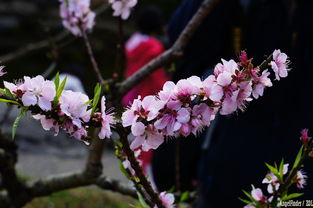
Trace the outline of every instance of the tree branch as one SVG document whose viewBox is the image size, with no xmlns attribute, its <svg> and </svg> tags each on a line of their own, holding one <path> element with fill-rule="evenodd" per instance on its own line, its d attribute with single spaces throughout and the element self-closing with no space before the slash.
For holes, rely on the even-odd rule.
<svg viewBox="0 0 313 208">
<path fill-rule="evenodd" d="M 30 43 L 14 51 L 0 57 L 1 64 L 10 62 L 14 60 L 22 57 L 32 52 L 36 51 L 41 50 L 50 46 L 52 42 L 58 42 L 62 40 L 71 35 L 71 34 L 68 30 L 64 29 L 61 32 L 54 37 L 34 43 Z M 95 14 L 99 15 L 103 13 L 109 8 L 109 4 L 102 4 L 102 6 L 101 6 L 95 10 Z"/>
<path fill-rule="evenodd" d="M 157 192 L 154 191 L 151 184 L 146 177 L 143 172 L 138 161 L 137 160 L 134 154 L 134 151 L 131 150 L 130 147 L 127 137 L 128 133 L 122 126 L 118 126 L 117 128 L 119 133 L 120 133 L 120 140 L 123 145 L 122 147 L 123 151 L 126 155 L 134 171 L 135 171 L 136 177 L 138 177 L 140 181 L 139 183 L 140 183 L 151 198 L 152 202 L 156 204 L 158 208 L 165 208 Z"/>
<path fill-rule="evenodd" d="M 124 95 L 139 82 L 143 80 L 147 76 L 157 69 L 168 63 L 174 59 L 182 56 L 184 50 L 188 44 L 192 36 L 199 27 L 218 1 L 219 0 L 204 0 L 199 9 L 188 23 L 184 30 L 182 32 L 179 37 L 171 48 L 164 52 L 163 54 L 149 62 L 149 63 L 141 68 L 133 75 L 117 85 L 117 91 L 119 96 L 121 97 Z"/>
<path fill-rule="evenodd" d="M 35 182 L 30 185 L 30 191 L 32 198 L 36 197 L 45 196 L 49 195 L 55 192 L 60 191 L 67 189 L 74 188 L 82 186 L 95 185 L 105 190 L 109 190 L 120 193 L 124 195 L 130 196 L 136 198 L 137 196 L 135 189 L 127 185 L 122 184 L 116 180 L 110 179 L 104 176 L 102 176 L 95 178 L 90 178 L 88 174 L 84 171 L 82 172 L 76 172 L 64 174 L 53 176 L 49 178 L 39 180 Z"/>
</svg>

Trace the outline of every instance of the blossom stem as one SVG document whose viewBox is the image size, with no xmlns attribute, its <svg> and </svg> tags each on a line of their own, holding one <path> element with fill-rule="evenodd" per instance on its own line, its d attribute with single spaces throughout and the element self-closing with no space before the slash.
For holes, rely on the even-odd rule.
<svg viewBox="0 0 313 208">
<path fill-rule="evenodd" d="M 302 154 L 301 158 L 299 162 L 296 167 L 293 168 L 290 172 L 285 181 L 279 188 L 276 195 L 274 196 L 274 200 L 272 201 L 276 201 L 278 197 L 279 196 L 283 193 L 288 190 L 288 189 L 293 183 L 293 181 L 295 177 L 296 176 L 298 171 L 300 170 L 303 165 L 304 161 L 308 158 L 311 151 L 312 151 L 313 145 L 313 140 L 311 140 L 308 145 L 308 146 L 304 151 Z"/>
<path fill-rule="evenodd" d="M 125 128 L 120 125 L 116 127 L 118 128 L 117 129 L 120 134 L 120 140 L 123 146 L 122 148 L 128 159 L 131 165 L 131 166 L 134 170 L 136 175 L 139 179 L 141 184 L 150 197 L 154 204 L 156 204 L 158 208 L 165 208 L 165 207 L 162 203 L 161 199 L 159 197 L 158 193 L 156 193 L 153 189 L 151 184 L 146 177 L 143 172 L 135 156 L 133 151 L 130 148 L 129 142 L 127 138 L 128 133 L 125 129 Z"/>
<path fill-rule="evenodd" d="M 87 35 L 85 30 L 82 27 L 81 30 L 82 34 L 85 44 L 90 60 L 93 67 L 93 69 L 98 79 L 102 86 L 104 82 L 105 82 L 103 77 L 102 76 L 99 68 L 98 65 L 97 61 L 96 61 L 93 53 L 92 48 Z"/>
<path fill-rule="evenodd" d="M 153 207 L 153 203 L 147 198 L 147 195 L 140 183 L 137 182 L 134 175 L 133 175 L 129 169 L 125 168 L 126 172 L 127 172 L 128 176 L 127 178 L 133 182 L 135 188 L 143 198 L 146 203 L 151 207 Z M 116 150 L 119 152 L 116 156 L 122 163 L 125 159 L 126 158 L 122 157 L 120 153 L 123 151 L 118 145 L 115 145 Z"/>
</svg>

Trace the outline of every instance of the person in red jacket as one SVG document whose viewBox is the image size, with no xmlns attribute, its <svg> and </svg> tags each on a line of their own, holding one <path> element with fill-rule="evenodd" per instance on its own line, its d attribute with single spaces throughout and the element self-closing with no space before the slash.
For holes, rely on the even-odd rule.
<svg viewBox="0 0 313 208">
<path fill-rule="evenodd" d="M 126 67 L 124 76 L 126 78 L 130 76 L 136 72 L 142 67 L 148 63 L 153 59 L 157 57 L 163 53 L 164 49 L 163 45 L 156 37 L 162 33 L 163 28 L 161 11 L 158 8 L 150 6 L 151 7 L 146 7 L 141 10 L 137 19 L 137 24 L 138 32 L 134 33 L 129 39 L 126 43 L 125 47 L 126 59 Z M 164 68 L 160 68 L 147 77 L 124 96 L 123 100 L 123 104 L 126 106 L 132 103 L 132 101 L 140 96 L 143 98 L 148 95 L 153 95 L 162 89 L 164 83 L 169 80 L 169 79 Z M 152 151 L 147 152 L 142 152 L 139 158 L 142 162 L 142 166 L 145 173 L 149 173 L 149 166 L 151 161 Z"/>
</svg>

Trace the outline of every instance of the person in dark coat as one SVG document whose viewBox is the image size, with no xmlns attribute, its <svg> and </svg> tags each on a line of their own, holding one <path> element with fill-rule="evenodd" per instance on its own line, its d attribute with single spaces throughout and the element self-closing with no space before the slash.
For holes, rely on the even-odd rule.
<svg viewBox="0 0 313 208">
<path fill-rule="evenodd" d="M 313 80 L 313 66 L 312 62 L 313 40 L 313 17 L 312 12 L 313 2 L 308 0 L 298 1 L 268 0 L 252 0 L 249 5 L 246 19 L 245 44 L 248 54 L 254 58 L 255 63 L 259 63 L 264 59 L 264 55 L 269 54 L 275 49 L 280 48 L 289 55 L 292 62 L 289 76 L 266 91 L 262 98 L 249 104 L 245 112 L 236 114 L 229 117 L 221 117 L 213 133 L 210 146 L 202 152 L 202 159 L 199 171 L 200 197 L 199 208 L 236 207 L 244 207 L 243 203 L 239 201 L 237 197 L 244 197 L 242 189 L 250 191 L 252 184 L 263 189 L 264 194 L 267 186 L 261 182 L 268 171 L 264 163 L 279 163 L 283 157 L 287 163 L 292 164 L 300 147 L 300 130 L 304 128 L 310 128 L 313 136 L 313 93 L 311 84 Z M 312 189 L 313 167 L 313 160 L 307 162 L 304 170 L 309 177 L 304 190 L 291 189 L 291 191 L 305 193 L 302 199 L 312 199 L 313 193 Z"/>
<path fill-rule="evenodd" d="M 204 22 L 192 37 L 190 42 L 187 47 L 182 58 L 176 64 L 176 70 L 173 75 L 173 81 L 177 82 L 180 79 L 187 78 L 193 75 L 203 77 L 211 71 L 216 63 L 222 58 L 226 58 L 234 54 L 233 43 L 233 33 L 238 24 L 238 5 L 235 0 L 220 0 L 209 15 Z M 200 154 L 201 139 L 194 136 L 190 136 L 186 138 L 169 139 L 164 143 L 154 152 L 153 159 L 153 171 L 154 179 L 159 191 L 163 191 L 168 190 L 175 186 L 177 190 L 193 190 L 196 183 L 196 172 Z M 169 25 L 168 32 L 171 44 L 173 44 L 204 0 L 184 0 L 173 16 Z M 178 149 L 180 157 L 179 168 L 175 163 Z M 181 143 L 177 146 L 177 142 Z"/>
</svg>

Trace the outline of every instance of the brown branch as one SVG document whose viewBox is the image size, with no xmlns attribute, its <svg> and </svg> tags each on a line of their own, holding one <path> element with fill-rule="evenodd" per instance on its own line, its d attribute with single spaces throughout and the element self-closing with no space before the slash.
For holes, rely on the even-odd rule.
<svg viewBox="0 0 313 208">
<path fill-rule="evenodd" d="M 50 195 L 55 192 L 78 187 L 82 186 L 95 185 L 105 190 L 109 190 L 120 193 L 124 195 L 130 196 L 136 198 L 137 196 L 135 189 L 127 185 L 122 184 L 116 180 L 110 179 L 104 176 L 102 176 L 95 178 L 90 178 L 88 174 L 84 172 L 76 172 L 58 175 L 45 179 L 38 180 L 30 185 L 31 198 Z"/>
<path fill-rule="evenodd" d="M 82 35 L 84 40 L 87 51 L 91 62 L 93 67 L 93 69 L 98 79 L 102 86 L 104 82 L 105 82 L 103 77 L 101 73 L 97 63 L 94 56 L 91 45 L 89 41 L 88 37 L 85 30 L 82 27 L 81 29 Z"/>
<path fill-rule="evenodd" d="M 198 10 L 189 22 L 176 41 L 173 46 L 158 57 L 149 62 L 149 63 L 141 68 L 133 75 L 117 85 L 117 91 L 120 97 L 124 95 L 133 87 L 139 82 L 143 80 L 147 76 L 157 69 L 168 63 L 174 59 L 183 56 L 183 50 L 185 49 L 194 33 L 199 27 L 218 1 L 219 0 L 204 0 Z"/>
<path fill-rule="evenodd" d="M 57 42 L 62 40 L 67 37 L 70 33 L 66 30 L 64 30 L 54 37 L 49 39 L 40 41 L 35 43 L 31 43 L 27 45 L 22 48 L 18 49 L 15 51 L 7 54 L 0 57 L 0 59 L 2 63 L 6 63 L 10 62 L 15 59 L 20 58 L 32 52 L 36 51 L 49 47 L 51 44 L 51 42 Z"/>
<path fill-rule="evenodd" d="M 128 133 L 129 133 L 125 128 L 120 125 L 116 128 L 120 134 L 120 140 L 123 145 L 122 148 L 128 159 L 131 165 L 131 166 L 135 172 L 136 176 L 140 179 L 140 183 L 151 198 L 152 202 L 156 204 L 158 208 L 165 208 L 157 192 L 154 191 L 151 184 L 146 177 L 143 172 L 141 167 L 134 154 L 134 151 L 131 150 L 130 147 L 127 137 Z"/>
<path fill-rule="evenodd" d="M 51 46 L 51 43 L 55 43 L 60 41 L 64 39 L 72 34 L 67 30 L 65 29 L 58 34 L 54 37 L 39 41 L 40 42 L 30 43 L 14 51 L 2 56 L 0 56 L 0 59 L 1 63 L 7 63 L 24 56 L 27 55 L 32 52 L 44 49 Z M 109 4 L 102 4 L 102 6 L 98 7 L 95 11 L 96 15 L 99 15 L 103 13 L 109 8 Z M 76 38 L 71 38 L 74 39 Z M 64 46 L 63 44 L 62 47 Z"/>
</svg>

